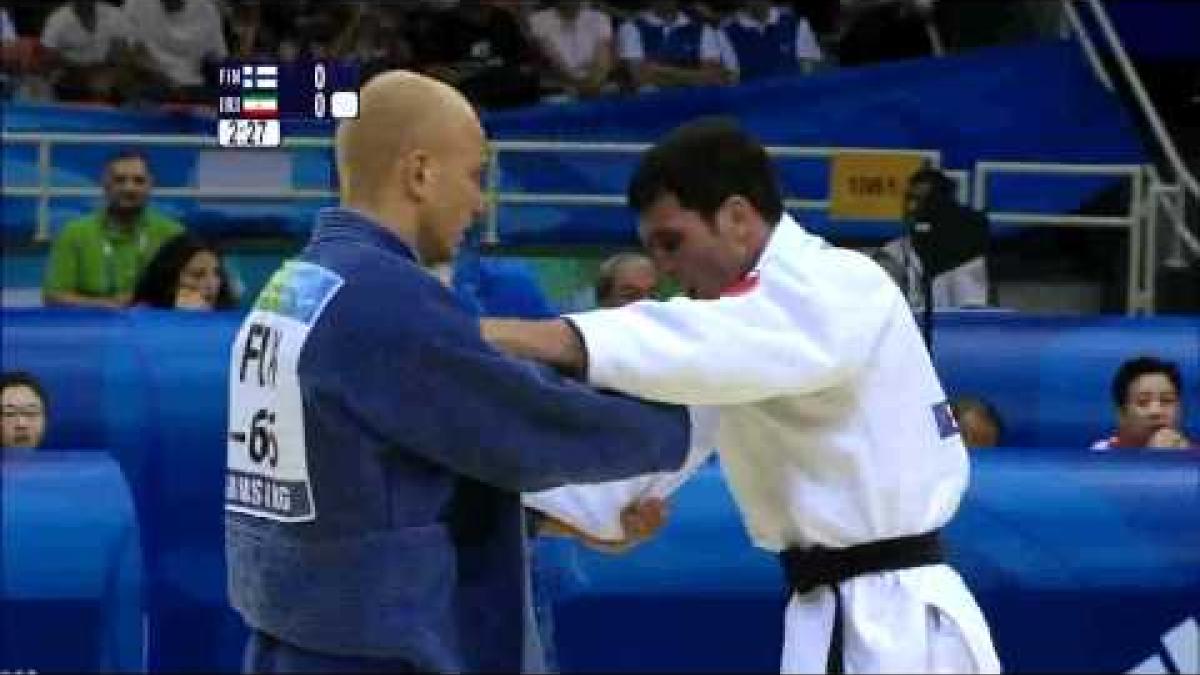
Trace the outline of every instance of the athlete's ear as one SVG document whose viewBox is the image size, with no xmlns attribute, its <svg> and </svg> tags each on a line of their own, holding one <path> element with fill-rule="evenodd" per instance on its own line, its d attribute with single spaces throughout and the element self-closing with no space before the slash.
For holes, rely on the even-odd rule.
<svg viewBox="0 0 1200 675">
<path fill-rule="evenodd" d="M 755 209 L 743 196 L 734 194 L 728 197 L 718 208 L 714 219 L 717 225 L 718 232 L 723 233 L 736 243 L 748 245 L 751 241 L 754 226 L 757 222 Z"/>
<path fill-rule="evenodd" d="M 408 154 L 401 163 L 401 180 L 403 188 L 415 201 L 422 202 L 429 198 L 431 190 L 431 180 L 433 172 L 431 167 L 432 158 L 427 151 L 416 149 Z"/>
</svg>

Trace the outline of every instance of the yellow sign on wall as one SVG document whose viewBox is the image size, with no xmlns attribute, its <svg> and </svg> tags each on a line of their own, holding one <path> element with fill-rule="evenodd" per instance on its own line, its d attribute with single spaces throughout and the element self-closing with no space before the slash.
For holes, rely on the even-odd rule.
<svg viewBox="0 0 1200 675">
<path fill-rule="evenodd" d="M 922 156 L 885 153 L 843 153 L 833 155 L 831 175 L 831 198 L 830 215 L 834 218 L 896 220 L 902 218 L 904 209 L 904 195 L 909 179 L 920 167 L 924 160 Z"/>
</svg>

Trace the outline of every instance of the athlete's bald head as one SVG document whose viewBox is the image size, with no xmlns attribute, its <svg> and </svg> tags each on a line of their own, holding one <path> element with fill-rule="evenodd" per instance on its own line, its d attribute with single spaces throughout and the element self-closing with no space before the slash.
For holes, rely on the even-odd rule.
<svg viewBox="0 0 1200 675">
<path fill-rule="evenodd" d="M 409 71 L 395 70 L 373 77 L 360 91 L 360 117 L 342 122 L 336 134 L 336 157 L 343 205 L 363 211 L 382 223 L 415 248 L 426 264 L 451 256 L 463 231 L 483 207 L 479 184 L 485 151 L 484 135 L 472 106 L 458 91 L 441 82 Z"/>
<path fill-rule="evenodd" d="M 360 91 L 360 114 L 358 118 L 344 121 L 338 128 L 336 139 L 337 163 L 341 181 L 343 198 L 349 201 L 370 200 L 380 188 L 393 164 L 415 150 L 433 151 L 436 144 L 442 144 L 454 126 L 475 121 L 475 115 L 469 103 L 453 88 L 441 82 L 410 71 L 396 70 L 382 73 L 369 81 Z"/>
</svg>

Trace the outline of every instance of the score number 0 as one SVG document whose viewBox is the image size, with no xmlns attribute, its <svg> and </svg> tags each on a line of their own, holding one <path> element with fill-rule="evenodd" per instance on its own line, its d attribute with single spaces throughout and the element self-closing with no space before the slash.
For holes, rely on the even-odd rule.
<svg viewBox="0 0 1200 675">
<path fill-rule="evenodd" d="M 331 93 L 326 92 L 327 80 L 327 71 L 324 63 L 316 63 L 313 69 L 313 79 L 315 92 L 313 103 L 313 113 L 315 119 L 323 119 L 330 116 L 336 119 L 354 118 L 358 116 L 358 93 L 354 91 L 335 90 Z"/>
<path fill-rule="evenodd" d="M 314 98 L 314 116 L 318 119 L 322 119 L 325 117 L 327 108 L 327 100 L 324 90 L 326 83 L 326 74 L 324 64 L 318 62 L 314 67 L 314 86 L 317 91 Z"/>
</svg>

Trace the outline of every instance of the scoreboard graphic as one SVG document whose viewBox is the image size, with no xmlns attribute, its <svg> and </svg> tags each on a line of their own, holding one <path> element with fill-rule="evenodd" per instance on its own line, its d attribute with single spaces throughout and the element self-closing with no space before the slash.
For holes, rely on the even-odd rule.
<svg viewBox="0 0 1200 675">
<path fill-rule="evenodd" d="M 217 133 L 219 145 L 229 148 L 278 148 L 283 141 L 281 120 L 333 120 L 357 118 L 359 110 L 359 66 L 355 62 L 330 60 L 292 63 L 225 61 L 218 70 Z"/>
</svg>

